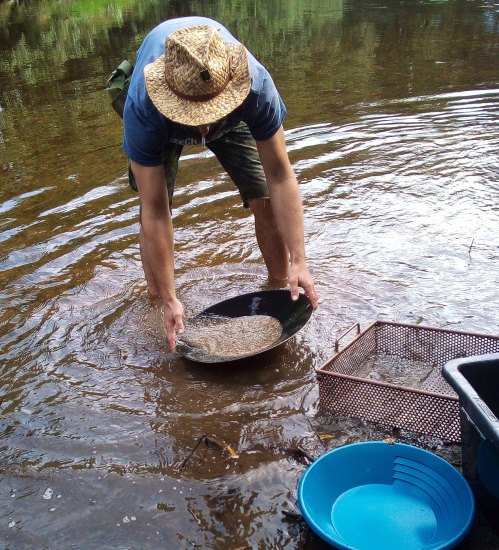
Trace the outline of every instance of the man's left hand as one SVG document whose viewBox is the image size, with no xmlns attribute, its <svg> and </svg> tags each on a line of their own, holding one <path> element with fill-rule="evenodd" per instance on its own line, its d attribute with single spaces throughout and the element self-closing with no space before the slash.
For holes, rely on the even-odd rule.
<svg viewBox="0 0 499 550">
<path fill-rule="evenodd" d="M 290 286 L 291 296 L 293 300 L 297 300 L 299 295 L 299 287 L 303 288 L 306 295 L 309 299 L 314 310 L 318 307 L 318 297 L 316 293 L 313 279 L 306 264 L 294 264 L 292 263 L 289 268 L 289 274 L 288 278 Z"/>
</svg>

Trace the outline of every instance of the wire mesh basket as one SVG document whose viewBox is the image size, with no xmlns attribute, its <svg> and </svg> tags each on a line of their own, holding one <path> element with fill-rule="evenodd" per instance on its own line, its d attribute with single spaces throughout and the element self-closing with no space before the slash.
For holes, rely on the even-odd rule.
<svg viewBox="0 0 499 550">
<path fill-rule="evenodd" d="M 361 331 L 358 323 L 345 330 L 335 341 L 335 355 L 315 370 L 318 378 L 320 407 L 334 413 L 353 417 L 444 439 L 450 442 L 460 442 L 459 398 L 441 375 L 442 366 L 451 359 L 499 352 L 499 336 L 448 330 L 419 325 L 380 321 L 375 321 Z M 357 332 L 340 351 L 340 342 L 353 331 Z"/>
</svg>

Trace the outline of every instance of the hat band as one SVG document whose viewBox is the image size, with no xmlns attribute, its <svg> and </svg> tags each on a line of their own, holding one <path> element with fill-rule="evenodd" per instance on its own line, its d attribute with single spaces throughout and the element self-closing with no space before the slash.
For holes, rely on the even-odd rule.
<svg viewBox="0 0 499 550">
<path fill-rule="evenodd" d="M 207 94 L 191 95 L 185 94 L 175 89 L 171 84 L 168 79 L 166 72 L 165 73 L 165 81 L 168 87 L 175 95 L 181 99 L 196 102 L 200 102 L 207 101 L 213 99 L 223 92 L 230 80 L 231 73 L 229 70 L 225 81 L 222 86 L 218 91 L 211 93 Z"/>
</svg>

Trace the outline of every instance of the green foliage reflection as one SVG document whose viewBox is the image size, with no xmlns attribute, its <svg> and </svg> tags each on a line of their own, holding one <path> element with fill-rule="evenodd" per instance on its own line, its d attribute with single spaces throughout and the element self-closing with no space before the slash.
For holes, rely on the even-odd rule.
<svg viewBox="0 0 499 550">
<path fill-rule="evenodd" d="M 121 127 L 110 107 L 104 88 L 108 75 L 123 58 L 133 59 L 136 50 L 149 30 L 167 18 L 196 14 L 211 17 L 226 25 L 270 70 L 288 108 L 287 127 L 339 119 L 352 104 L 474 87 L 494 85 L 491 69 L 496 64 L 497 18 L 491 0 L 401 3 L 395 0 L 34 0 L 0 2 L 0 153 L 22 173 L 38 172 L 40 163 L 50 171 L 53 151 L 64 147 L 74 162 L 86 165 L 81 153 L 121 141 Z M 38 144 L 37 156 L 31 153 L 34 139 Z"/>
</svg>

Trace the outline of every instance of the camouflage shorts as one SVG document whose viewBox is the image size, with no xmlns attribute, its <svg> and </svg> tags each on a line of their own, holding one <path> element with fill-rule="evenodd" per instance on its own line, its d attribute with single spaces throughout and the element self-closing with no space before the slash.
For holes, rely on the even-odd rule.
<svg viewBox="0 0 499 550">
<path fill-rule="evenodd" d="M 215 155 L 237 187 L 245 207 L 248 207 L 248 200 L 270 198 L 266 180 L 260 160 L 255 141 L 246 125 L 242 123 L 235 128 L 229 131 L 219 138 L 205 144 Z M 166 148 L 163 163 L 165 170 L 170 206 L 171 208 L 179 159 L 184 145 L 169 143 Z M 137 191 L 136 183 L 129 162 L 128 171 L 129 182 L 132 189 Z"/>
</svg>

